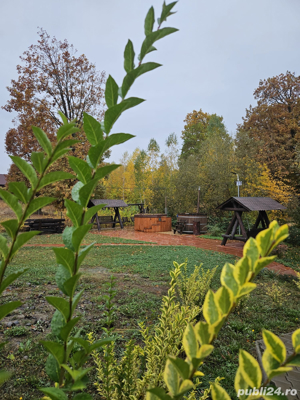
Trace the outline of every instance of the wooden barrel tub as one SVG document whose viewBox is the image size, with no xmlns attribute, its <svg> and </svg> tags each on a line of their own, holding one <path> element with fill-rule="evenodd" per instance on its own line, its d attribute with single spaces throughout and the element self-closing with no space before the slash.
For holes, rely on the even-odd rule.
<svg viewBox="0 0 300 400">
<path fill-rule="evenodd" d="M 151 233 L 156 232 L 162 232 L 171 231 L 171 217 L 167 217 L 166 214 L 138 214 L 134 216 L 134 227 L 135 231 L 139 231 Z"/>
<path fill-rule="evenodd" d="M 200 224 L 200 234 L 203 234 L 207 232 L 207 226 L 208 220 L 207 215 L 199 214 L 178 214 L 177 221 L 179 222 L 183 222 L 184 224 L 184 229 L 182 233 L 193 234 L 193 223 L 195 222 L 199 222 Z"/>
</svg>

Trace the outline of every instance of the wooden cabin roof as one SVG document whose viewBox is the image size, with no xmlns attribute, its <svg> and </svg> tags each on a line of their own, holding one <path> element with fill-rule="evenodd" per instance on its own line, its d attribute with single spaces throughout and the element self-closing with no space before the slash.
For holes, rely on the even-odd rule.
<svg viewBox="0 0 300 400">
<path fill-rule="evenodd" d="M 94 205 L 104 204 L 107 205 L 103 208 L 109 208 L 124 207 L 128 207 L 128 206 L 123 200 L 107 199 L 91 199 L 90 202 L 89 207 L 96 206 Z"/>
<path fill-rule="evenodd" d="M 217 207 L 217 209 L 232 211 L 234 211 L 233 208 L 238 208 L 242 211 L 261 211 L 282 210 L 286 210 L 286 207 L 281 204 L 275 200 L 271 198 L 267 197 L 232 197 Z"/>
</svg>

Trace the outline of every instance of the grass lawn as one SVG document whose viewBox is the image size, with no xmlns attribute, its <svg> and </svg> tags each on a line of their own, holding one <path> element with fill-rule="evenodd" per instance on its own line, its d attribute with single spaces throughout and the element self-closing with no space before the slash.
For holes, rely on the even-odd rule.
<svg viewBox="0 0 300 400">
<path fill-rule="evenodd" d="M 170 269 L 174 260 L 182 264 L 187 257 L 189 270 L 193 271 L 194 265 L 201 263 L 206 270 L 220 265 L 212 284 L 213 290 L 218 288 L 221 268 L 225 262 L 234 263 L 235 257 L 221 253 L 203 250 L 186 246 L 107 246 L 103 245 L 92 250 L 82 266 L 83 275 L 80 287 L 86 289 L 77 311 L 81 316 L 82 336 L 91 331 L 97 336 L 101 336 L 104 319 L 104 302 L 102 297 L 107 291 L 106 285 L 112 274 L 116 277 L 115 318 L 115 332 L 117 336 L 117 347 L 120 351 L 129 337 L 141 341 L 137 323 L 144 320 L 148 326 L 154 325 L 159 314 L 162 296 L 167 293 Z M 9 343 L 0 354 L 0 368 L 15 370 L 14 377 L 1 388 L 1 399 L 8 400 L 23 398 L 23 400 L 40 398 L 38 387 L 51 384 L 44 370 L 47 354 L 39 343 L 42 339 L 51 337 L 50 321 L 54 310 L 45 300 L 45 296 L 59 293 L 55 283 L 55 274 L 56 270 L 54 254 L 50 248 L 26 247 L 21 250 L 10 267 L 11 271 L 26 267 L 30 268 L 14 285 L 4 292 L 1 302 L 11 300 L 20 299 L 23 305 L 4 320 L 0 330 L 0 341 L 9 339 Z M 205 374 L 200 390 L 204 389 L 212 379 L 218 376 L 224 377 L 223 385 L 233 397 L 233 383 L 237 365 L 238 349 L 243 348 L 255 355 L 254 341 L 261 338 L 261 328 L 267 328 L 278 334 L 291 332 L 300 326 L 300 293 L 291 278 L 281 277 L 267 271 L 260 274 L 257 280 L 258 287 L 243 307 L 237 309 L 231 316 L 215 344 L 215 350 L 202 367 Z M 286 302 L 281 306 L 274 304 L 266 292 L 266 288 L 274 283 L 278 284 L 284 293 Z M 97 241 L 104 239 L 112 244 L 112 238 L 89 234 L 88 240 Z M 34 240 L 48 240 L 54 243 L 62 238 L 54 234 L 49 238 L 44 235 Z M 19 321 L 16 326 L 10 327 L 6 324 L 12 321 Z M 88 391 L 95 393 L 91 383 Z M 122 239 L 123 244 L 131 241 Z"/>
</svg>

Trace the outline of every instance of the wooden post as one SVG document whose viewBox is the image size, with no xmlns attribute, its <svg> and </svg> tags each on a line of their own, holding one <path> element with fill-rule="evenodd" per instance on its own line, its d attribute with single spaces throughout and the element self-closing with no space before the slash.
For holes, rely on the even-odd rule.
<svg viewBox="0 0 300 400">
<path fill-rule="evenodd" d="M 198 192 L 197 207 L 197 214 L 199 214 L 200 202 L 200 185 L 198 188 Z"/>
<path fill-rule="evenodd" d="M 230 223 L 223 238 L 221 245 L 225 246 L 228 238 L 225 236 L 227 236 L 231 233 L 236 221 L 236 217 L 235 212 Z"/>
</svg>

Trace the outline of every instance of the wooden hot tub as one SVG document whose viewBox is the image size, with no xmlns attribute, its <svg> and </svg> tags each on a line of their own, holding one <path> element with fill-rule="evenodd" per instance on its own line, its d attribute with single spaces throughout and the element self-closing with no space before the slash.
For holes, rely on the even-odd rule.
<svg viewBox="0 0 300 400">
<path fill-rule="evenodd" d="M 171 217 L 168 217 L 164 214 L 138 214 L 134 216 L 134 227 L 135 231 L 151 232 L 162 232 L 171 231 Z"/>
</svg>

